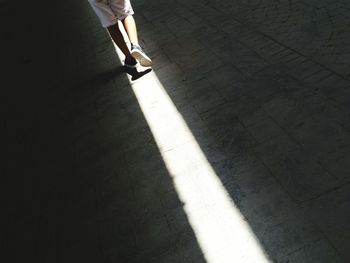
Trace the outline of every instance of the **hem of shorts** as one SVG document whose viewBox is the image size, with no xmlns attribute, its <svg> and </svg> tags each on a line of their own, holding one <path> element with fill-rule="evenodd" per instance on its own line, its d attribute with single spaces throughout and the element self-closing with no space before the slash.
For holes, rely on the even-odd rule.
<svg viewBox="0 0 350 263">
<path fill-rule="evenodd" d="M 107 28 L 116 24 L 117 24 L 118 20 L 116 19 L 107 24 L 103 24 L 101 25 L 105 28 Z"/>
<path fill-rule="evenodd" d="M 120 16 L 119 15 L 118 20 L 122 21 L 123 20 L 127 17 L 129 16 L 133 16 L 134 14 L 134 12 L 129 12 L 131 13 L 127 13 L 122 16 Z"/>
</svg>

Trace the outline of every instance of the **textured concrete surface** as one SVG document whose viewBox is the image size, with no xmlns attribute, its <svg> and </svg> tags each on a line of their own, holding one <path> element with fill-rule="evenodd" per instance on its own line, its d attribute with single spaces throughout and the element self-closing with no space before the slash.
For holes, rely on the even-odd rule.
<svg viewBox="0 0 350 263">
<path fill-rule="evenodd" d="M 153 70 L 183 117 L 206 157 L 272 262 L 350 262 L 350 256 L 350 115 L 349 2 L 341 0 L 296 1 L 184 0 L 133 0 L 142 45 L 154 61 Z M 5 131 L 4 141 L 5 157 L 2 169 L 2 244 L 9 262 L 35 261 L 42 262 L 207 262 L 203 254 L 155 141 L 107 33 L 101 27 L 86 1 L 46 3 L 42 1 L 15 3 L 4 0 L 0 3 L 4 71 L 1 97 Z M 142 77 L 135 81 L 142 84 Z"/>
</svg>

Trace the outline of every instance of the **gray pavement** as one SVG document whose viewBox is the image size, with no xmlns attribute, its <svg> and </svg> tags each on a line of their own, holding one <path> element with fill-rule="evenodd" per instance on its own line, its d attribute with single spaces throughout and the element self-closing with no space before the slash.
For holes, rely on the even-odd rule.
<svg viewBox="0 0 350 263">
<path fill-rule="evenodd" d="M 296 1 L 278 0 L 220 0 L 205 1 L 195 0 L 133 0 L 142 45 L 154 61 L 153 70 L 197 141 L 206 158 L 271 261 L 290 263 L 324 262 L 329 263 L 350 262 L 350 63 L 349 2 L 341 0 Z M 187 215 L 153 135 L 107 34 L 86 2 L 25 3 L 19 8 L 18 3 L 1 0 L 1 12 L 5 65 L 2 106 L 5 114 L 5 151 L 2 200 L 3 214 L 2 243 L 10 260 L 4 262 L 176 262 L 209 262 Z M 134 82 L 141 86 L 147 74 Z M 12 27 L 7 26 L 9 21 L 15 21 Z M 43 26 L 42 20 L 51 21 Z"/>
</svg>

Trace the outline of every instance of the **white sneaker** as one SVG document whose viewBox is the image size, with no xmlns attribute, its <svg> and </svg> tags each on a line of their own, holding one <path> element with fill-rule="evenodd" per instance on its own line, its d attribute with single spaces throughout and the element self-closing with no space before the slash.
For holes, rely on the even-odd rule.
<svg viewBox="0 0 350 263">
<path fill-rule="evenodd" d="M 146 67 L 150 67 L 152 65 L 152 61 L 143 51 L 141 47 L 137 45 L 131 44 L 131 54 L 142 66 Z"/>
<path fill-rule="evenodd" d="M 132 58 L 130 59 L 132 60 L 129 60 L 125 59 L 124 64 L 125 67 L 132 68 L 136 68 L 137 64 L 137 60 L 136 60 Z"/>
</svg>

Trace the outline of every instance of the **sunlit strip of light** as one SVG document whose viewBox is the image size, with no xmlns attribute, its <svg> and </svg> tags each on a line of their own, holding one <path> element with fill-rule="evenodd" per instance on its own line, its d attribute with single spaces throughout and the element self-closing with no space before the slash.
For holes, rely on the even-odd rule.
<svg viewBox="0 0 350 263">
<path fill-rule="evenodd" d="M 184 204 L 184 210 L 206 260 L 211 263 L 233 262 L 238 263 L 243 262 L 262 263 L 270 261 L 247 223 L 233 202 L 213 169 L 207 160 L 196 140 L 184 120 L 167 94 L 155 73 L 151 72 L 134 82 L 130 80 L 130 84 L 136 96 L 141 109 L 152 132 L 166 166 L 173 180 L 175 188 L 180 199 Z M 118 55 L 122 61 L 123 56 L 116 47 Z"/>
</svg>

